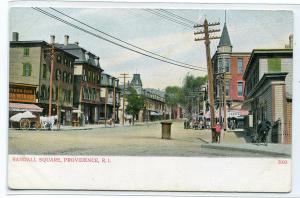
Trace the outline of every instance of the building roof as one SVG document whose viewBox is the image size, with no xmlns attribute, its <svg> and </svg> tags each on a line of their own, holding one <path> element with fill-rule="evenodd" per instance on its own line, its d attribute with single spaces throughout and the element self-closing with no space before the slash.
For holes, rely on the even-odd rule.
<svg viewBox="0 0 300 198">
<path fill-rule="evenodd" d="M 293 50 L 291 49 L 253 49 L 253 50 L 250 57 L 243 76 L 244 81 L 245 79 L 248 74 L 250 68 L 252 64 L 253 64 L 257 57 L 274 57 L 279 56 L 292 57 L 293 55 Z"/>
<path fill-rule="evenodd" d="M 131 85 L 135 86 L 139 86 L 142 87 L 142 82 L 140 76 L 140 74 L 133 74 L 133 79 L 132 77 Z"/>
<path fill-rule="evenodd" d="M 10 41 L 10 47 L 22 46 L 26 47 L 41 46 L 45 46 L 50 48 L 52 46 L 45 41 L 41 40 L 33 40 L 31 41 Z M 75 55 L 70 53 L 67 51 L 60 48 L 56 46 L 55 45 L 56 50 L 61 51 L 66 54 L 74 58 L 75 59 L 79 58 Z"/>
<path fill-rule="evenodd" d="M 224 25 L 221 36 L 218 46 L 232 46 L 231 43 L 229 35 L 226 24 L 225 22 Z"/>
<path fill-rule="evenodd" d="M 144 88 L 143 90 L 153 94 L 155 94 L 163 98 L 165 97 L 165 92 L 164 91 L 152 88 Z"/>
<path fill-rule="evenodd" d="M 119 81 L 119 79 L 109 74 L 105 73 L 103 73 L 102 71 L 101 76 L 108 76 L 108 77 L 113 79 L 117 81 Z"/>
<path fill-rule="evenodd" d="M 48 45 L 48 43 L 42 40 L 33 40 L 31 41 L 10 41 L 10 45 L 12 46 L 21 45 L 25 45 L 27 46 L 30 45 L 28 46 L 33 45 Z"/>
<path fill-rule="evenodd" d="M 71 43 L 66 45 L 64 44 L 56 44 L 55 46 L 74 55 L 75 56 L 79 58 L 75 60 L 75 64 L 86 63 L 98 68 L 101 68 L 100 65 L 97 60 L 98 56 L 97 56 L 94 54 L 81 47 L 77 44 L 73 43 L 72 45 Z"/>
</svg>

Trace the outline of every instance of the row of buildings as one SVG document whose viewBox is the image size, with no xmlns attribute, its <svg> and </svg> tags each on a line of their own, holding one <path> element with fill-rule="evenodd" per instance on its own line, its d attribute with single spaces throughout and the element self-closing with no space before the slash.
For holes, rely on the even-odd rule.
<svg viewBox="0 0 300 198">
<path fill-rule="evenodd" d="M 100 65 L 100 58 L 96 55 L 80 46 L 78 42 L 72 43 L 69 42 L 69 36 L 65 35 L 63 44 L 55 42 L 55 36 L 50 36 L 50 43 L 41 40 L 31 41 L 20 41 L 18 32 L 14 32 L 10 43 L 9 82 L 9 114 L 11 116 L 19 112 L 27 111 L 36 112 L 44 116 L 55 115 L 59 114 L 61 124 L 70 125 L 73 123 L 90 124 L 98 123 L 103 120 L 111 119 L 118 123 L 122 119 L 123 113 L 123 107 L 121 102 L 124 98 L 125 91 L 121 89 L 122 85 L 119 84 L 119 79 L 104 72 Z M 164 94 L 154 89 L 149 90 L 145 89 L 141 89 L 146 98 L 146 102 L 143 115 L 149 115 L 148 117 L 140 118 L 140 120 L 150 120 L 150 115 L 161 115 L 165 108 Z M 134 85 L 138 74 L 134 74 L 132 81 L 130 85 Z M 159 105 L 156 104 L 159 100 Z"/>
<path fill-rule="evenodd" d="M 269 137 L 269 142 L 286 143 L 291 143 L 292 109 L 292 90 L 293 68 L 293 36 L 290 35 L 288 44 L 280 49 L 253 49 L 252 52 L 233 52 L 232 46 L 227 27 L 225 22 L 219 43 L 216 51 L 212 58 L 214 77 L 214 97 L 217 104 L 220 102 L 226 103 L 227 115 L 227 124 L 232 120 L 241 128 L 245 128 L 249 134 L 254 134 L 257 128 L 259 121 L 269 120 L 272 124 L 272 131 Z M 224 119 L 224 114 L 219 106 L 216 112 L 216 118 L 221 111 Z"/>
</svg>

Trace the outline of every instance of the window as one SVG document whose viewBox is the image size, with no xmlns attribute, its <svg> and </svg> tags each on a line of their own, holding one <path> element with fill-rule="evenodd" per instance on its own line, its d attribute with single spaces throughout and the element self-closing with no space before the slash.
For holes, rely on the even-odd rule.
<svg viewBox="0 0 300 198">
<path fill-rule="evenodd" d="M 40 99 L 42 100 L 46 99 L 46 86 L 44 85 L 41 86 L 40 95 Z"/>
<path fill-rule="evenodd" d="M 68 81 L 71 85 L 72 81 L 72 74 L 68 74 Z"/>
<path fill-rule="evenodd" d="M 43 64 L 43 78 L 46 78 L 47 76 L 47 65 L 45 64 Z"/>
<path fill-rule="evenodd" d="M 55 99 L 57 100 L 58 98 L 58 87 L 57 85 L 55 89 L 56 95 Z"/>
<path fill-rule="evenodd" d="M 23 66 L 23 76 L 31 76 L 32 67 L 30 63 L 24 63 Z"/>
<path fill-rule="evenodd" d="M 57 69 L 56 72 L 56 80 L 59 80 L 61 77 L 61 73 L 59 69 Z"/>
<path fill-rule="evenodd" d="M 238 58 L 237 61 L 237 67 L 238 65 L 237 70 L 238 68 L 238 73 L 241 73 L 239 74 L 243 73 L 243 59 L 242 58 Z"/>
<path fill-rule="evenodd" d="M 63 72 L 63 82 L 67 82 L 67 73 L 65 72 Z"/>
<path fill-rule="evenodd" d="M 227 79 L 226 83 L 225 87 L 226 85 L 226 91 L 225 89 L 226 93 L 226 96 L 230 96 L 229 95 L 230 84 L 228 80 Z"/>
<path fill-rule="evenodd" d="M 91 78 L 91 73 L 92 72 L 88 71 L 88 82 L 90 82 Z"/>
<path fill-rule="evenodd" d="M 47 90 L 46 100 L 47 99 L 49 99 L 50 95 L 50 85 Z"/>
<path fill-rule="evenodd" d="M 67 67 L 69 63 L 68 59 L 65 58 L 64 61 L 64 63 Z"/>
<path fill-rule="evenodd" d="M 230 72 L 230 60 L 231 59 L 228 58 L 224 59 L 225 72 Z"/>
<path fill-rule="evenodd" d="M 238 82 L 237 87 L 238 96 L 243 96 L 243 82 Z"/>
<path fill-rule="evenodd" d="M 268 72 L 280 72 L 281 70 L 281 59 L 279 58 L 269 58 L 268 61 Z"/>
<path fill-rule="evenodd" d="M 23 55 L 25 56 L 29 56 L 29 48 L 24 48 Z"/>
<path fill-rule="evenodd" d="M 60 63 L 61 63 L 61 56 L 59 54 L 57 57 L 57 62 Z"/>
</svg>

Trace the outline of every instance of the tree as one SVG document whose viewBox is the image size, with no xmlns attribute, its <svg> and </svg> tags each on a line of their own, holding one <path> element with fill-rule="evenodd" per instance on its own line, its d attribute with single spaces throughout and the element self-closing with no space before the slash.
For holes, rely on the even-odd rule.
<svg viewBox="0 0 300 198">
<path fill-rule="evenodd" d="M 136 91 L 133 87 L 129 87 L 129 94 L 127 96 L 127 103 L 128 103 L 125 111 L 127 112 L 125 113 L 132 115 L 133 119 L 133 125 L 134 123 L 134 118 L 139 115 L 138 114 L 141 109 L 143 109 L 144 105 L 144 96 L 140 95 L 138 95 Z"/>
<path fill-rule="evenodd" d="M 183 92 L 184 97 L 185 96 L 182 103 L 185 108 L 186 112 L 191 116 L 193 107 L 195 107 L 195 103 L 194 102 L 197 97 L 195 96 L 194 98 L 189 95 L 195 95 L 195 93 L 199 92 L 199 91 L 203 85 L 205 85 L 207 82 L 207 76 L 201 77 L 202 76 L 197 77 L 187 74 L 184 80 L 184 84 L 182 88 Z"/>
<path fill-rule="evenodd" d="M 175 114 L 174 110 L 177 106 L 183 102 L 184 98 L 183 92 L 181 87 L 175 86 L 168 86 L 165 91 L 165 96 L 166 104 L 170 106 L 171 107 L 172 117 L 175 118 Z"/>
</svg>

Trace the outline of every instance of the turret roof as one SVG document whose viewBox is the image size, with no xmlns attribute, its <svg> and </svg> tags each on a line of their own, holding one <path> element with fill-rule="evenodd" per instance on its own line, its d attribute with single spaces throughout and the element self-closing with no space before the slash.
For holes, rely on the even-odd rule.
<svg viewBox="0 0 300 198">
<path fill-rule="evenodd" d="M 135 86 L 139 86 L 142 87 L 142 82 L 140 76 L 140 74 L 133 74 L 133 79 L 132 77 L 131 85 Z"/>
<path fill-rule="evenodd" d="M 232 46 L 231 43 L 229 35 L 226 24 L 225 22 L 224 25 L 220 40 L 218 46 Z"/>
</svg>

